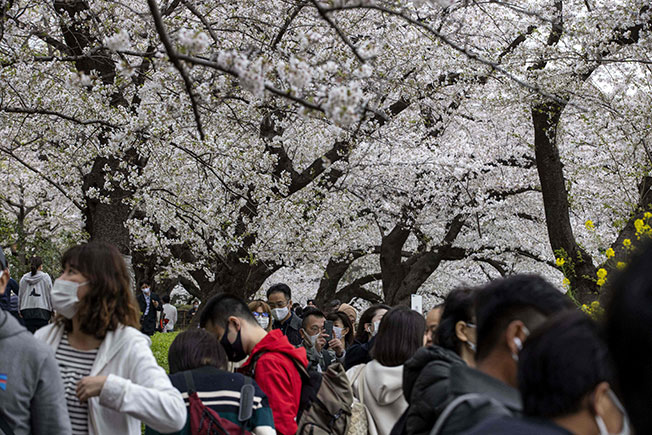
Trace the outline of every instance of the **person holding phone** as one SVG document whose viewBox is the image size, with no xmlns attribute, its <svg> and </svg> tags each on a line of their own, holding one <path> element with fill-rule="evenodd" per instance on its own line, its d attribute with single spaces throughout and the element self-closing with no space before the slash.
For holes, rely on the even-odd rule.
<svg viewBox="0 0 652 435">
<path fill-rule="evenodd" d="M 327 332 L 327 324 L 325 315 L 317 309 L 310 309 L 304 312 L 304 316 L 300 333 L 303 340 L 302 347 L 305 348 L 309 364 L 308 371 L 324 372 L 330 364 L 337 362 L 336 353 L 332 350 L 328 349 L 328 342 L 332 339 L 333 329 L 333 322 L 328 322 L 330 333 Z"/>
<path fill-rule="evenodd" d="M 333 332 L 328 343 L 329 349 L 333 350 L 338 360 L 343 363 L 346 353 L 346 349 L 354 343 L 354 331 L 349 317 L 345 312 L 339 311 L 329 314 L 326 319 L 326 322 L 331 322 Z"/>
</svg>

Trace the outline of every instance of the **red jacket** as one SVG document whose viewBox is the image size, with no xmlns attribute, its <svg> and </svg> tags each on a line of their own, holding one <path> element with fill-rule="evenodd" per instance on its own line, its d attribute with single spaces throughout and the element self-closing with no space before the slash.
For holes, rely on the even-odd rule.
<svg viewBox="0 0 652 435">
<path fill-rule="evenodd" d="M 307 368 L 308 362 L 305 349 L 292 346 L 285 335 L 279 330 L 272 330 L 253 349 L 249 359 L 240 369 L 244 372 L 248 372 L 251 361 L 259 352 L 266 352 L 259 357 L 255 366 L 254 377 L 256 382 L 267 396 L 272 410 L 277 433 L 284 435 L 294 435 L 297 430 L 296 418 L 298 413 L 302 382 L 300 374 L 292 360 L 297 361 Z"/>
</svg>

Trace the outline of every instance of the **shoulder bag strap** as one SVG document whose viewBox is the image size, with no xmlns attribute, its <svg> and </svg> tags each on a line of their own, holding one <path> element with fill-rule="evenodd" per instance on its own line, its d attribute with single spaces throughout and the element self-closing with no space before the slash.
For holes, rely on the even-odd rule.
<svg viewBox="0 0 652 435">
<path fill-rule="evenodd" d="M 364 404 L 364 398 L 363 400 L 364 391 L 365 379 L 364 372 L 367 364 L 361 364 L 361 366 L 356 373 L 352 383 L 351 382 L 352 386 L 358 380 L 357 390 L 358 396 L 358 400 Z"/>
<path fill-rule="evenodd" d="M 483 398 L 484 396 L 474 393 L 469 393 L 458 397 L 448 404 L 441 414 L 437 420 L 435 425 L 431 431 L 429 435 L 438 435 L 441 430 L 446 422 L 448 418 L 457 407 L 461 404 L 468 401 L 479 398 Z"/>
</svg>

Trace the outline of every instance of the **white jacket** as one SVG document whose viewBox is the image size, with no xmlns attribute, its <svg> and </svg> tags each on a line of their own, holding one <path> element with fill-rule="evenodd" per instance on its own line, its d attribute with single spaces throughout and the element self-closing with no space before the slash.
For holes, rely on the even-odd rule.
<svg viewBox="0 0 652 435">
<path fill-rule="evenodd" d="M 108 332 L 100 346 L 89 376 L 108 376 L 99 396 L 89 399 L 89 435 L 119 434 L 124 435 L 141 435 L 141 421 L 159 432 L 168 433 L 181 430 L 186 422 L 187 411 L 181 393 L 173 387 L 166 373 L 157 363 L 150 348 L 151 340 L 135 328 L 120 326 L 117 330 Z M 62 324 L 56 323 L 39 329 L 34 336 L 50 345 L 55 352 L 63 336 L 64 328 Z"/>
<path fill-rule="evenodd" d="M 408 406 L 403 394 L 402 386 L 403 380 L 403 365 L 394 367 L 383 366 L 375 360 L 367 364 L 353 367 L 346 372 L 352 387 L 354 396 L 364 404 L 368 411 L 368 434 L 373 435 L 389 435 L 395 424 Z"/>
</svg>

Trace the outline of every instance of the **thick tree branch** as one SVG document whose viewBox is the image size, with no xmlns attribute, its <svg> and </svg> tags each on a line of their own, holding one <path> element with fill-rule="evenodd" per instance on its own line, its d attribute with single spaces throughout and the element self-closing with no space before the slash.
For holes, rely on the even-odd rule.
<svg viewBox="0 0 652 435">
<path fill-rule="evenodd" d="M 165 28 L 161 14 L 158 8 L 156 0 L 147 0 L 154 22 L 158 34 L 170 60 L 178 71 L 184 82 L 186 90 L 190 100 L 198 132 L 201 140 L 205 140 L 205 134 L 203 128 L 198 106 L 190 78 L 184 66 L 180 61 L 179 57 L 173 47 Z"/>
</svg>

